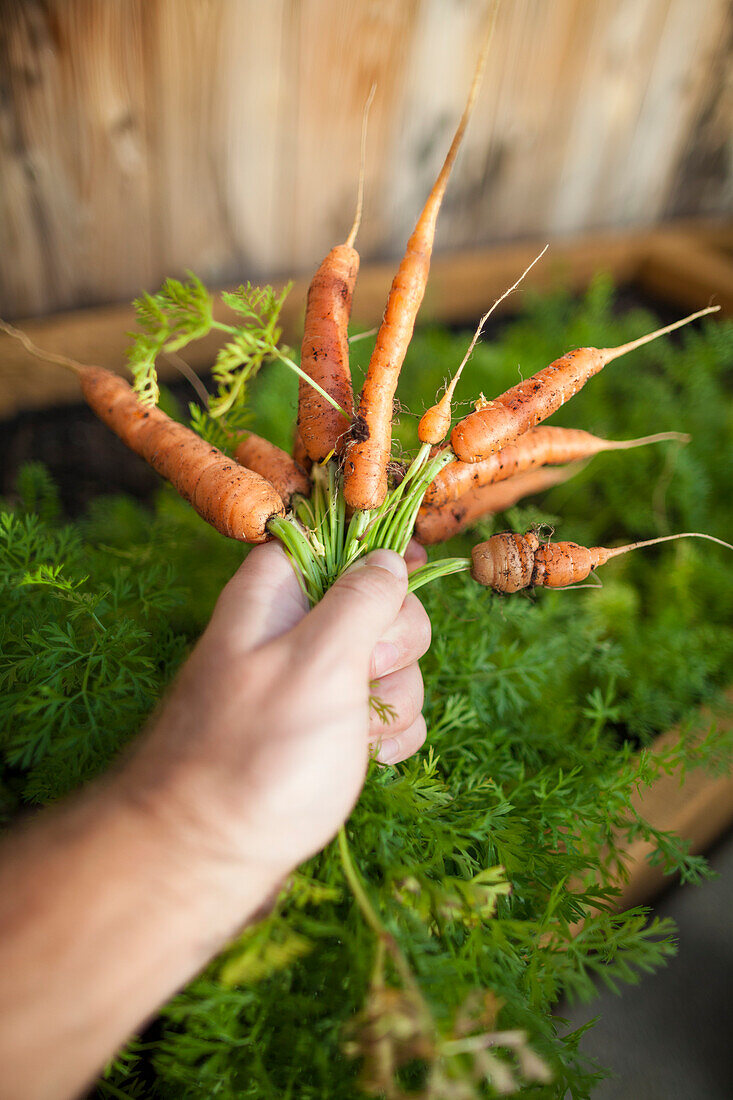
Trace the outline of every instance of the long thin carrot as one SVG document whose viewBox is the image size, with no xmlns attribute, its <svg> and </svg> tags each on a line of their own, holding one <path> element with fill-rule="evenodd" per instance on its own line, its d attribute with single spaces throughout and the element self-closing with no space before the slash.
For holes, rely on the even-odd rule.
<svg viewBox="0 0 733 1100">
<path fill-rule="evenodd" d="M 369 365 L 344 463 L 344 496 L 349 507 L 355 510 L 366 510 L 381 506 L 388 489 L 387 468 L 390 457 L 393 404 L 400 371 L 411 339 L 415 321 L 426 287 L 438 213 L 450 174 L 478 92 L 491 36 L 490 28 L 481 51 L 465 107 L 443 165 L 418 220 L 394 279 Z"/>
<path fill-rule="evenodd" d="M 430 545 L 445 541 L 485 516 L 502 512 L 512 507 L 525 497 L 539 493 L 572 477 L 578 471 L 578 465 L 563 467 L 544 467 L 518 474 L 497 484 L 490 484 L 468 489 L 458 500 L 445 502 L 438 507 L 424 503 L 419 510 L 415 527 L 415 537 L 422 545 Z"/>
<path fill-rule="evenodd" d="M 680 432 L 665 432 L 625 441 L 605 440 L 581 429 L 569 429 L 543 425 L 530 430 L 508 446 L 480 461 L 472 463 L 456 461 L 443 468 L 429 487 L 425 495 L 425 503 L 435 506 L 460 499 L 470 489 L 503 481 L 527 470 L 546 465 L 559 465 L 584 459 L 605 451 L 629 449 L 662 441 L 688 442 L 690 437 Z"/>
<path fill-rule="evenodd" d="M 85 400 L 101 420 L 110 427 L 129 448 L 143 458 L 183 496 L 205 520 L 226 536 L 246 542 L 258 543 L 268 539 L 267 524 L 272 517 L 285 515 L 283 504 L 275 489 L 263 477 L 239 465 L 184 426 L 171 419 L 157 407 L 141 404 L 130 386 L 122 377 L 101 368 L 82 365 L 66 357 L 44 352 L 36 347 L 24 333 L 0 320 L 0 328 L 21 342 L 33 356 L 70 368 L 78 377 Z"/>
<path fill-rule="evenodd" d="M 239 443 L 234 451 L 234 456 L 238 463 L 266 479 L 277 491 L 286 509 L 290 506 L 291 500 L 295 492 L 308 496 L 311 489 L 310 479 L 304 469 L 289 455 L 276 445 L 254 433 L 251 433 Z"/>
<path fill-rule="evenodd" d="M 708 534 L 689 532 L 659 537 L 614 548 L 597 547 L 587 548 L 571 542 L 541 543 L 536 534 L 531 531 L 522 536 L 508 532 L 496 535 L 472 549 L 472 576 L 479 583 L 501 593 L 509 593 L 536 586 L 557 588 L 568 587 L 586 579 L 592 571 L 612 558 L 634 550 L 682 538 L 703 538 L 733 550 L 733 545 Z"/>
<path fill-rule="evenodd" d="M 297 425 L 305 450 L 312 461 L 321 462 L 338 449 L 350 425 L 353 412 L 353 394 L 349 360 L 348 328 L 354 289 L 360 265 L 359 255 L 354 246 L 363 210 L 364 160 L 367 119 L 375 88 L 372 87 L 365 107 L 362 127 L 361 162 L 356 213 L 352 227 L 346 241 L 332 249 L 321 263 L 308 289 L 300 365 L 349 415 L 345 416 L 330 404 L 304 379 L 300 379 Z"/>
<path fill-rule="evenodd" d="M 479 462 L 512 442 L 556 411 L 609 362 L 696 319 L 719 310 L 720 306 L 712 306 L 616 348 L 582 348 L 569 352 L 527 380 L 513 387 L 494 400 L 487 402 L 456 425 L 451 435 L 451 445 L 458 458 L 464 462 Z"/>
</svg>

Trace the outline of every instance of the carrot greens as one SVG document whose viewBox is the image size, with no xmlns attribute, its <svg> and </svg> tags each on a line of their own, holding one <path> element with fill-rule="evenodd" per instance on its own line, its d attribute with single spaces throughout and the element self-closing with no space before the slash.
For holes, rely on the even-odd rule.
<svg viewBox="0 0 733 1100">
<path fill-rule="evenodd" d="M 675 949 L 674 927 L 639 910 L 616 914 L 614 881 L 631 840 L 646 837 L 664 868 L 694 882 L 707 875 L 706 863 L 674 835 L 651 827 L 635 809 L 631 794 L 670 768 L 727 767 L 732 746 L 719 721 L 692 721 L 701 702 L 716 708 L 733 660 L 733 593 L 726 550 L 689 539 L 618 557 L 607 566 L 602 590 L 497 599 L 462 574 L 419 588 L 433 622 L 434 642 L 423 662 L 430 749 L 396 768 L 371 767 L 365 790 L 341 838 L 291 876 L 269 916 L 236 939 L 113 1064 L 93 1089 L 95 1097 L 350 1100 L 372 1095 L 484 1096 L 511 1086 L 528 1100 L 588 1097 L 603 1071 L 583 1058 L 583 1039 L 553 1013 L 561 996 L 592 999 L 598 981 L 618 989 L 667 961 Z M 206 622 L 217 594 L 242 558 L 242 544 L 222 537 L 169 487 L 158 492 L 152 509 L 126 498 L 98 498 L 84 516 L 69 522 L 49 474 L 34 465 L 23 469 L 0 522 L 0 809 L 5 822 L 58 798 L 104 770 L 142 726 Z M 561 425 L 616 439 L 661 430 L 689 433 L 690 444 L 601 454 L 570 481 L 479 525 L 482 538 L 543 523 L 586 546 L 611 546 L 678 531 L 709 531 L 724 538 L 733 528 L 733 422 L 724 415 L 733 373 L 733 324 L 723 321 L 639 351 L 631 388 L 621 373 L 603 372 L 560 413 Z M 423 455 L 390 490 L 390 503 L 355 522 L 347 517 L 334 463 L 313 467 L 313 490 L 283 523 L 313 594 L 368 542 L 403 538 L 432 459 L 417 446 L 417 417 L 403 415 L 395 430 L 404 454 Z M 476 349 L 470 367 L 477 391 L 514 385 L 517 364 L 550 362 L 558 346 L 618 345 L 655 326 L 653 317 L 616 309 L 609 282 L 598 277 L 580 304 L 562 293 L 526 300 L 525 313 Z M 465 352 L 466 338 L 438 329 L 416 334 L 403 371 L 402 400 L 413 409 L 438 388 Z M 296 408 L 297 377 L 276 358 L 252 382 L 251 428 L 287 449 L 291 431 L 282 410 Z M 413 574 L 413 586 L 466 560 L 476 535 L 454 538 L 447 552 Z M 680 720 L 683 736 L 657 756 L 639 749 Z M 369 354 L 363 342 L 351 348 L 356 378 Z"/>
</svg>

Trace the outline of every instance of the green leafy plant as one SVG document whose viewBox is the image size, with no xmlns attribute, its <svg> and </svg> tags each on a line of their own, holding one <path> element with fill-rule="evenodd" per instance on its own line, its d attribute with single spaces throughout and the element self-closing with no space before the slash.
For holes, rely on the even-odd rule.
<svg viewBox="0 0 733 1100">
<path fill-rule="evenodd" d="M 248 420 L 246 405 L 247 386 L 264 364 L 276 359 L 285 364 L 296 374 L 308 378 L 280 342 L 279 315 L 293 284 L 288 282 L 279 293 L 269 286 L 263 288 L 247 283 L 236 290 L 221 293 L 221 302 L 235 317 L 236 324 L 215 318 L 214 300 L 199 279 L 189 271 L 186 283 L 169 277 L 157 294 L 144 293 L 134 303 L 139 330 L 132 333 L 128 359 L 138 397 L 145 404 L 156 404 L 160 395 L 157 377 L 157 360 L 162 353 L 176 353 L 215 330 L 224 334 L 226 339 L 215 356 L 211 374 L 218 391 L 208 400 L 206 410 L 193 403 L 190 408 L 193 428 L 211 443 L 226 451 Z M 334 403 L 328 395 L 309 379 L 326 399 Z"/>
<path fill-rule="evenodd" d="M 395 769 L 372 766 L 362 797 L 342 837 L 292 877 L 268 918 L 247 931 L 162 1011 L 154 1025 L 111 1066 L 95 1088 L 99 1096 L 345 1099 L 367 1095 L 586 1097 L 602 1072 L 581 1056 L 582 1030 L 570 1033 L 552 1010 L 562 995 L 590 999 L 599 980 L 616 989 L 663 963 L 675 949 L 673 927 L 640 911 L 614 912 L 626 845 L 638 835 L 650 839 L 665 870 L 698 882 L 707 868 L 678 838 L 650 827 L 633 808 L 631 793 L 670 769 L 728 765 L 731 741 L 718 728 L 693 721 L 699 703 L 717 703 L 733 657 L 733 598 L 724 551 L 709 545 L 672 544 L 609 564 L 601 590 L 500 599 L 458 574 L 421 591 L 434 625 L 434 644 L 423 662 L 430 750 Z M 158 495 L 153 513 L 128 499 L 103 499 L 73 525 L 63 520 L 49 475 L 27 467 L 2 519 L 0 562 L 0 808 L 9 822 L 26 806 L 52 801 L 103 770 L 138 730 L 202 628 L 221 586 L 242 558 L 242 545 L 222 538 L 168 489 Z M 675 428 L 691 434 L 689 447 L 599 456 L 575 478 L 538 501 L 482 524 L 482 534 L 543 522 L 589 546 L 682 529 L 708 530 L 725 538 L 733 517 L 725 489 L 733 472 L 733 422 L 724 414 L 733 368 L 733 325 L 717 323 L 674 343 L 643 348 L 632 372 L 621 367 L 598 377 L 557 418 L 609 436 Z M 610 283 L 600 278 L 580 305 L 564 294 L 529 299 L 525 314 L 477 349 L 470 366 L 476 391 L 495 392 L 554 358 L 560 348 L 597 342 L 611 347 L 654 323 L 647 315 L 615 313 Z M 402 402 L 415 411 L 462 357 L 466 338 L 437 329 L 417 335 L 405 369 Z M 295 407 L 296 377 L 274 356 L 251 382 L 251 424 L 256 431 L 287 445 L 286 409 Z M 642 748 L 675 721 L 684 722 L 681 739 L 659 755 Z M 415 417 L 400 417 L 399 441 L 407 454 L 415 448 Z M 451 550 L 462 557 L 475 535 L 455 539 Z"/>
</svg>

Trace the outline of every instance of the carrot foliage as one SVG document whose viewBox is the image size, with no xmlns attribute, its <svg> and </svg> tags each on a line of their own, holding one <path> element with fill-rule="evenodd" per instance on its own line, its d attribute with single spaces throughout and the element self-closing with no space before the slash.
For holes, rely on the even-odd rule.
<svg viewBox="0 0 733 1100">
<path fill-rule="evenodd" d="M 268 286 L 261 288 L 248 283 L 235 290 L 221 293 L 221 302 L 233 316 L 234 324 L 220 319 L 221 308 L 215 311 L 213 298 L 198 278 L 189 271 L 186 283 L 169 277 L 156 294 L 145 293 L 134 302 L 139 331 L 133 333 L 128 358 L 136 392 L 143 403 L 156 404 L 160 396 L 156 363 L 161 354 L 176 354 L 192 342 L 207 336 L 214 330 L 225 334 L 225 341 L 216 354 L 212 369 L 212 379 L 218 390 L 210 396 L 205 410 L 194 404 L 191 410 L 194 427 L 214 445 L 229 444 L 246 421 L 245 401 L 247 384 L 267 361 L 285 355 L 287 349 L 278 349 L 281 332 L 278 323 L 283 304 L 291 288 L 289 283 L 278 293 Z"/>
<path fill-rule="evenodd" d="M 717 705 L 733 659 L 733 596 L 725 550 L 680 542 L 608 563 L 601 590 L 498 599 L 459 575 L 423 591 L 434 627 L 432 648 L 424 660 L 429 749 L 397 768 L 373 768 L 345 835 L 347 863 L 336 842 L 294 874 L 268 918 L 246 931 L 168 1006 L 95 1085 L 95 1096 L 341 1100 L 370 1096 L 483 1097 L 512 1092 L 536 1100 L 588 1097 L 602 1071 L 582 1058 L 582 1037 L 552 1013 L 561 995 L 590 1000 L 599 981 L 616 989 L 664 963 L 674 949 L 674 928 L 638 910 L 615 915 L 609 875 L 618 871 L 628 840 L 647 836 L 665 868 L 697 882 L 707 869 L 675 836 L 653 830 L 632 810 L 631 792 L 671 766 L 725 767 L 731 744 L 716 727 L 691 721 L 699 703 Z M 168 489 L 158 493 L 152 509 L 125 498 L 101 498 L 75 523 L 65 521 L 49 474 L 27 466 L 0 523 L 0 807 L 8 822 L 30 805 L 52 801 L 104 769 L 140 727 L 203 626 L 219 590 L 241 559 L 242 546 L 217 535 Z M 482 534 L 546 521 L 560 537 L 595 546 L 691 528 L 730 537 L 733 424 L 725 412 L 733 379 L 733 325 L 719 322 L 639 352 L 633 371 L 620 368 L 597 377 L 557 419 L 613 438 L 673 429 L 693 435 L 688 447 L 605 454 L 542 499 L 482 526 Z M 651 319 L 615 312 L 609 283 L 599 278 L 580 305 L 562 294 L 529 301 L 525 314 L 478 348 L 469 366 L 470 390 L 498 391 L 570 346 L 615 346 Z M 402 401 L 417 415 L 463 354 L 466 337 L 437 330 L 416 335 L 403 376 Z M 252 384 L 252 427 L 285 447 L 298 384 L 286 364 L 275 358 Z M 402 959 L 383 957 L 346 874 L 351 858 L 357 883 L 394 939 Z M 684 736 L 659 759 L 637 750 L 678 720 Z M 403 415 L 397 435 L 406 452 L 416 445 L 416 415 Z M 454 551 L 465 554 L 476 534 L 455 540 Z M 571 927 L 594 907 L 580 937 Z M 401 965 L 417 982 L 419 1001 Z"/>
</svg>

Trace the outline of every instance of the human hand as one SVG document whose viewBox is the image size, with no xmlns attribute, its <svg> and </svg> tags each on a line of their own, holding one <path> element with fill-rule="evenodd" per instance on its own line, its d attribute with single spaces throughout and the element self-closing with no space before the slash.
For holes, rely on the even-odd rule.
<svg viewBox="0 0 733 1100">
<path fill-rule="evenodd" d="M 430 645 L 430 621 L 416 596 L 407 594 L 406 562 L 391 551 L 377 551 L 351 567 L 311 612 L 282 548 L 274 542 L 255 548 L 222 593 L 208 627 L 180 675 L 157 720 L 126 770 L 126 783 L 217 857 L 271 874 L 273 884 L 332 838 L 356 801 L 364 779 L 370 743 L 384 763 L 394 763 L 414 753 L 424 741 L 423 684 L 417 661 Z M 393 709 L 395 716 L 384 726 L 369 705 L 370 691 Z M 425 551 L 411 546 L 407 563 L 421 565 Z"/>
</svg>

